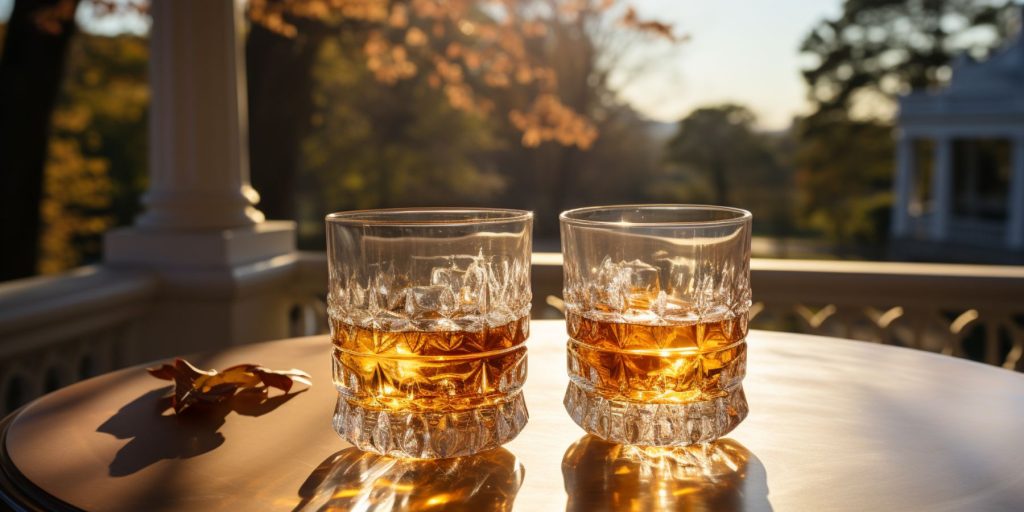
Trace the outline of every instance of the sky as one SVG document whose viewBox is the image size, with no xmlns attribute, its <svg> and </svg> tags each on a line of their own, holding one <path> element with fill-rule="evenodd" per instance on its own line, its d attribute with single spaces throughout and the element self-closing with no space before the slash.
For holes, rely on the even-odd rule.
<svg viewBox="0 0 1024 512">
<path fill-rule="evenodd" d="M 654 18 L 673 24 L 677 31 L 689 36 L 690 40 L 670 52 L 663 65 L 631 81 L 621 93 L 624 98 L 647 116 L 660 121 L 676 121 L 700 106 L 734 101 L 751 108 L 758 117 L 760 128 L 772 130 L 783 129 L 790 125 L 793 116 L 807 112 L 806 88 L 800 73 L 801 59 L 798 50 L 803 38 L 818 21 L 839 16 L 842 0 L 636 0 L 641 19 Z"/>
<path fill-rule="evenodd" d="M 800 75 L 800 58 L 798 49 L 803 38 L 813 25 L 824 18 L 837 16 L 841 9 L 841 0 L 633 0 L 642 19 L 652 18 L 673 24 L 677 31 L 689 36 L 690 40 L 673 48 L 664 43 L 651 43 L 650 51 L 658 55 L 657 64 L 628 80 L 623 77 L 622 97 L 650 119 L 673 123 L 700 106 L 729 102 L 740 103 L 752 109 L 757 116 L 761 129 L 776 130 L 788 127 L 793 117 L 807 111 L 806 88 Z M 115 20 L 102 21 L 102 26 L 89 25 L 87 29 L 114 32 L 126 29 L 137 31 L 146 29 L 144 22 Z M 13 0 L 0 0 L 0 20 L 6 20 Z"/>
</svg>

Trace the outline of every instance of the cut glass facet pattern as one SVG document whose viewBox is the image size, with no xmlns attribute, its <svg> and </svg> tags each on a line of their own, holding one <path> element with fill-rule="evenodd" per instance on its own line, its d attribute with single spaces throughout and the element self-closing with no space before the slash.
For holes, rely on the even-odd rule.
<svg viewBox="0 0 1024 512">
<path fill-rule="evenodd" d="M 587 431 L 614 443 L 682 446 L 714 440 L 733 429 L 748 414 L 742 383 L 746 368 L 746 338 L 751 297 L 749 282 L 749 214 L 740 210 L 669 205 L 590 208 L 568 212 L 562 216 L 567 334 L 567 368 L 570 379 L 564 402 L 571 417 Z"/>
<path fill-rule="evenodd" d="M 525 341 L 529 335 L 529 268 L 517 259 L 479 256 L 413 257 L 407 273 L 390 265 L 372 269 L 364 281 L 355 270 L 332 286 L 328 309 L 332 334 L 334 379 L 339 395 L 333 423 L 338 432 L 360 449 L 401 457 L 442 458 L 468 455 L 499 446 L 515 437 L 527 422 L 528 414 L 521 391 L 527 372 Z M 426 284 L 415 284 L 414 276 L 422 276 Z M 338 274 L 345 275 L 344 264 Z"/>
</svg>

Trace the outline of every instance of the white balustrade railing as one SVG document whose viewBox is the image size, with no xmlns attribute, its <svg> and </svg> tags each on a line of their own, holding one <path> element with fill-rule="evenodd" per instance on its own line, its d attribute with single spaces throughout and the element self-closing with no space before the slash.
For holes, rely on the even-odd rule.
<svg viewBox="0 0 1024 512">
<path fill-rule="evenodd" d="M 19 280 L 0 285 L 0 414 L 5 414 L 37 396 L 82 379 L 138 362 L 133 352 L 141 341 L 137 329 L 139 319 L 151 305 L 157 286 L 156 280 L 146 274 L 112 270 L 97 266 L 80 268 L 62 275 Z"/>
<path fill-rule="evenodd" d="M 1016 370 L 1024 369 L 1024 267 L 1006 266 L 877 262 L 851 262 L 755 259 L 752 263 L 752 284 L 755 301 L 751 323 L 755 327 L 830 335 L 933 351 L 971 359 Z"/>
<path fill-rule="evenodd" d="M 752 264 L 752 281 L 754 304 L 751 310 L 751 326 L 757 328 L 836 336 L 927 350 L 981 361 L 1015 370 L 1024 369 L 1024 267 L 939 264 L 753 259 Z M 299 279 L 296 284 L 297 306 L 292 325 L 294 335 L 325 333 L 323 297 L 327 280 L 326 259 L 322 253 L 304 253 L 300 259 Z M 535 318 L 560 318 L 562 288 L 561 254 L 539 253 L 533 257 L 532 280 Z"/>
<path fill-rule="evenodd" d="M 326 301 L 328 274 L 326 254 L 319 252 L 301 252 L 296 264 L 295 279 L 293 286 L 293 296 L 289 322 L 291 334 L 295 336 L 302 336 L 326 333 L 328 331 Z"/>
</svg>

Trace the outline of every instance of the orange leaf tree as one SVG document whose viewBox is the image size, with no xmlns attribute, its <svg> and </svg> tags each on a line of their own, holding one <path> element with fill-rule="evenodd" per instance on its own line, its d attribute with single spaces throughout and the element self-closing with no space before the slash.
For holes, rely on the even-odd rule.
<svg viewBox="0 0 1024 512">
<path fill-rule="evenodd" d="M 295 20 L 314 19 L 329 24 L 359 23 L 368 28 L 368 36 L 363 49 L 368 67 L 380 82 L 387 84 L 410 78 L 418 73 L 427 73 L 432 86 L 441 89 L 453 108 L 472 112 L 489 113 L 496 107 L 490 97 L 494 89 L 506 89 L 514 85 L 532 89 L 532 100 L 507 112 L 511 124 L 522 132 L 522 144 L 532 147 L 548 141 L 588 149 L 597 137 L 595 125 L 588 117 L 565 105 L 557 94 L 558 78 L 554 69 L 544 63 L 530 46 L 544 45 L 552 17 L 572 18 L 587 12 L 604 12 L 615 8 L 618 0 L 576 0 L 563 2 L 526 0 L 251 0 L 249 14 L 253 20 L 284 35 L 298 35 Z M 664 23 L 639 20 L 634 10 L 628 7 L 621 21 L 625 27 L 675 40 L 671 27 Z"/>
</svg>

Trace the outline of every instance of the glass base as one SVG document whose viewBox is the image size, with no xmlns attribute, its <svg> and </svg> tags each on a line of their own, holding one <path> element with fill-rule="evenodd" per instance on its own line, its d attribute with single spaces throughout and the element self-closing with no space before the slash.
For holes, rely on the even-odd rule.
<svg viewBox="0 0 1024 512">
<path fill-rule="evenodd" d="M 576 423 L 586 431 L 613 443 L 649 446 L 683 446 L 714 441 L 734 429 L 747 416 L 748 408 L 742 385 L 737 385 L 724 396 L 712 400 L 682 404 L 658 404 L 609 399 L 589 391 L 570 381 L 564 400 L 566 410 Z"/>
<path fill-rule="evenodd" d="M 345 397 L 339 396 L 333 419 L 333 426 L 340 436 L 361 450 L 395 457 L 435 459 L 466 456 L 496 448 L 515 438 L 527 423 L 528 413 L 523 395 L 520 391 L 500 402 L 466 410 L 442 412 L 417 412 L 374 409 L 350 403 Z"/>
</svg>

